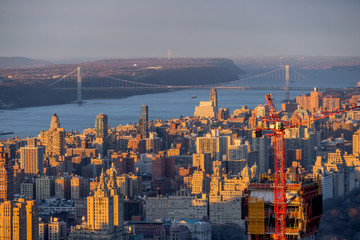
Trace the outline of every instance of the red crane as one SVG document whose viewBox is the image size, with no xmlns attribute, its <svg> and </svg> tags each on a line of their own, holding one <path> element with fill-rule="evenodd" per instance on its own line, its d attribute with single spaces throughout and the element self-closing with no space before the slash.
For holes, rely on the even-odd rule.
<svg viewBox="0 0 360 240">
<path fill-rule="evenodd" d="M 286 186 L 285 163 L 285 152 L 284 133 L 286 129 L 297 127 L 307 123 L 313 122 L 313 121 L 329 117 L 329 116 L 348 111 L 359 108 L 360 106 L 360 102 L 343 105 L 340 107 L 311 115 L 300 119 L 295 122 L 291 121 L 281 121 L 273 103 L 271 94 L 266 95 L 267 104 L 269 108 L 269 116 L 264 117 L 258 127 L 255 129 L 256 137 L 260 137 L 263 135 L 263 131 L 270 131 L 272 132 L 266 135 L 274 136 L 275 144 L 274 150 L 275 160 L 275 164 L 274 199 L 275 227 L 276 239 L 286 240 Z"/>
</svg>

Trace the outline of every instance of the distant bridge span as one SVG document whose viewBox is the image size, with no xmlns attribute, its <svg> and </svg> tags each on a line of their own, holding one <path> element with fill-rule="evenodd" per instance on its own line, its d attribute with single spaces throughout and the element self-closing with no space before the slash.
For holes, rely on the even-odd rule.
<svg viewBox="0 0 360 240">
<path fill-rule="evenodd" d="M 173 90 L 179 89 L 177 90 L 186 89 L 207 89 L 214 88 L 220 90 L 286 90 L 286 88 L 284 87 L 253 87 L 249 86 L 237 87 L 215 86 L 215 87 L 206 86 L 200 87 L 202 86 L 166 86 L 162 87 L 156 87 L 156 89 L 175 89 Z M 113 90 L 130 89 L 154 89 L 154 87 L 93 87 L 89 88 L 85 87 L 82 87 L 83 90 L 87 90 L 92 91 L 90 90 L 99 91 Z M 293 91 L 311 91 L 315 88 L 309 87 L 289 87 L 288 90 Z M 338 90 L 344 89 L 342 88 L 318 88 L 318 90 L 322 91 L 326 91 L 327 89 Z M 77 88 L 64 88 L 58 87 L 60 88 L 55 88 L 53 89 L 60 90 L 77 90 Z"/>
<path fill-rule="evenodd" d="M 215 88 L 221 90 L 285 90 L 285 100 L 289 100 L 289 90 L 298 91 L 310 91 L 314 89 L 311 87 L 289 87 L 289 80 L 300 80 L 308 78 L 294 69 L 289 70 L 289 65 L 285 65 L 284 67 L 253 76 L 237 80 L 213 84 L 177 86 L 175 85 L 167 85 L 144 83 L 130 80 L 122 79 L 110 76 L 104 76 L 100 78 L 82 77 L 80 67 L 50 84 L 50 87 L 57 90 L 77 90 L 77 102 L 82 102 L 82 90 L 93 91 L 105 91 L 127 89 L 159 89 L 163 90 L 167 89 L 171 90 L 192 89 L 206 89 Z M 274 79 L 285 80 L 285 87 L 277 86 L 235 86 L 246 81 L 255 79 L 266 80 Z M 326 90 L 324 88 L 318 90 Z"/>
</svg>

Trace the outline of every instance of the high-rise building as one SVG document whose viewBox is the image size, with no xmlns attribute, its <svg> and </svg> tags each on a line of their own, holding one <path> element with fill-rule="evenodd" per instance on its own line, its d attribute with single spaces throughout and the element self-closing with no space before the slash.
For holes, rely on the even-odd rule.
<svg viewBox="0 0 360 240">
<path fill-rule="evenodd" d="M 2 147 L 0 147 L 0 203 L 5 201 L 8 200 L 12 200 L 13 198 L 13 168 L 12 168 L 10 160 Z"/>
<path fill-rule="evenodd" d="M 110 192 L 110 196 L 114 197 L 113 198 L 114 208 L 113 207 L 114 217 L 114 224 L 118 229 L 122 230 L 123 223 L 124 217 L 124 208 L 123 195 L 120 194 L 120 190 L 117 184 L 117 180 L 116 177 L 117 173 L 115 168 L 112 166 L 109 170 L 109 178 L 107 184 L 107 186 Z"/>
<path fill-rule="evenodd" d="M 65 198 L 66 199 L 70 199 L 71 187 L 70 189 L 71 184 L 71 180 L 67 177 L 57 177 L 55 180 L 55 196 L 57 199 L 61 199 Z"/>
<path fill-rule="evenodd" d="M 151 132 L 148 134 L 149 136 L 150 137 L 146 138 L 146 151 L 149 153 L 157 153 L 161 150 L 162 140 L 162 139 L 158 137 L 158 136 L 155 132 Z"/>
<path fill-rule="evenodd" d="M 102 155 L 107 155 L 107 151 L 108 141 L 107 142 L 108 134 L 108 116 L 102 113 L 98 115 L 97 116 L 95 122 L 96 139 L 95 144 Z"/>
<path fill-rule="evenodd" d="M 208 190 L 206 182 L 205 171 L 199 170 L 195 170 L 192 176 L 191 187 L 192 191 L 190 192 L 193 194 L 204 194 L 208 192 Z"/>
<path fill-rule="evenodd" d="M 249 167 L 244 168 L 242 172 L 241 171 L 241 176 L 233 177 L 223 174 L 223 170 L 220 161 L 214 161 L 214 173 L 211 178 L 209 200 L 209 209 L 210 221 L 215 225 L 232 224 L 241 226 L 244 224 L 241 220 L 241 198 L 244 190 L 249 182 L 250 176 L 251 175 Z"/>
<path fill-rule="evenodd" d="M 22 198 L 23 199 L 18 199 L 18 202 L 22 202 L 26 204 L 26 220 L 27 224 L 26 230 L 27 240 L 38 240 L 39 238 L 39 217 L 38 202 L 35 200 L 26 200 Z"/>
<path fill-rule="evenodd" d="M 72 200 L 76 200 L 81 199 L 87 196 L 87 190 L 86 179 L 83 178 L 83 177 L 75 175 L 76 176 L 72 176 L 71 181 L 71 198 Z"/>
<path fill-rule="evenodd" d="M 87 197 L 87 222 L 76 226 L 76 228 L 72 228 L 72 231 L 70 235 L 70 239 L 121 239 L 121 234 L 123 226 L 123 204 L 122 195 L 119 195 L 119 190 L 116 184 L 115 178 L 116 170 L 111 167 L 110 174 L 108 181 L 103 171 L 101 174 L 99 183 L 93 196 Z"/>
<path fill-rule="evenodd" d="M 354 133 L 353 136 L 353 155 L 357 157 L 359 156 L 360 152 L 360 129 Z"/>
<path fill-rule="evenodd" d="M 212 161 L 211 154 L 209 153 L 194 153 L 193 156 L 193 166 L 198 168 L 199 169 L 203 171 L 205 171 L 206 174 L 211 174 L 212 172 Z"/>
<path fill-rule="evenodd" d="M 21 191 L 21 184 L 24 180 L 25 178 L 24 169 L 21 169 L 21 167 L 19 162 L 16 158 L 14 162 L 12 168 L 13 166 L 13 185 L 14 189 L 13 191 L 14 195 L 17 194 L 19 194 Z"/>
<path fill-rule="evenodd" d="M 0 239 L 17 239 L 22 240 L 28 239 L 32 240 L 35 239 L 39 239 L 38 220 L 38 207 L 36 201 L 21 199 L 6 201 L 0 205 Z"/>
<path fill-rule="evenodd" d="M 15 202 L 11 200 L 10 201 L 6 201 L 0 205 L 0 239 L 9 239 L 9 240 L 13 239 L 26 240 L 26 204 L 22 202 Z"/>
<path fill-rule="evenodd" d="M 204 137 L 197 137 L 196 140 L 196 147 L 197 153 L 210 153 L 211 155 L 212 160 L 221 160 L 224 154 L 227 154 L 227 148 L 229 144 L 230 140 L 230 137 L 226 136 L 217 136 L 216 134 L 212 136 L 208 135 Z"/>
<path fill-rule="evenodd" d="M 258 168 L 259 166 L 258 172 L 261 173 L 266 173 L 270 167 L 269 162 L 269 151 L 270 139 L 266 136 L 260 137 L 262 138 L 256 138 L 254 135 L 253 137 L 251 146 L 253 150 L 257 152 L 257 158 L 256 156 L 257 161 L 256 161 Z"/>
<path fill-rule="evenodd" d="M 29 176 L 39 174 L 37 173 L 43 174 L 43 163 L 44 159 L 45 149 L 43 146 L 36 146 L 36 139 L 34 138 L 29 138 L 28 137 L 27 142 L 28 143 L 26 147 L 21 147 L 20 150 L 20 165 L 21 169 L 25 169 L 24 170 L 25 175 Z"/>
<path fill-rule="evenodd" d="M 31 180 L 25 180 L 25 181 L 21 183 L 20 187 L 21 189 L 20 191 L 21 195 L 28 199 L 35 199 L 35 186 L 33 181 Z"/>
<path fill-rule="evenodd" d="M 95 124 L 96 138 L 106 138 L 108 134 L 108 116 L 102 113 L 96 116 Z"/>
<path fill-rule="evenodd" d="M 215 108 L 215 113 L 219 112 L 218 111 L 218 105 L 217 92 L 216 88 L 212 88 L 210 91 L 210 100 L 213 104 L 213 105 Z"/>
<path fill-rule="evenodd" d="M 36 179 L 36 199 L 38 200 L 42 200 L 47 199 L 53 196 L 54 196 L 55 191 L 55 181 L 53 177 L 51 177 L 43 175 L 43 176 L 40 177 Z"/>
<path fill-rule="evenodd" d="M 142 184 L 141 177 L 137 176 L 133 174 L 122 174 L 124 175 L 117 176 L 116 181 L 117 185 L 119 188 L 120 193 L 128 198 L 135 198 L 140 195 L 141 195 L 142 191 Z"/>
<path fill-rule="evenodd" d="M 213 102 L 211 101 L 200 101 L 200 105 L 199 106 L 195 106 L 194 117 L 201 118 L 215 118 L 217 112 Z"/>
<path fill-rule="evenodd" d="M 60 124 L 58 116 L 57 117 L 56 112 L 52 117 L 52 118 L 49 131 L 43 131 L 42 130 L 40 140 L 41 138 L 42 143 L 45 147 L 45 150 L 46 156 L 60 156 L 65 154 L 65 132 L 63 128 L 60 128 Z"/>
<path fill-rule="evenodd" d="M 141 107 L 140 115 L 139 120 L 139 129 L 138 133 L 142 135 L 141 136 L 143 139 L 148 137 L 148 106 L 143 104 Z"/>
</svg>

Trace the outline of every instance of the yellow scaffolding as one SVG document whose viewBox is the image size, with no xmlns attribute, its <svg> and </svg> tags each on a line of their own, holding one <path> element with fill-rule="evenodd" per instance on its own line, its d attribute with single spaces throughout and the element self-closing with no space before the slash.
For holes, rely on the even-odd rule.
<svg viewBox="0 0 360 240">
<path fill-rule="evenodd" d="M 253 197 L 249 197 L 248 210 L 248 221 L 249 219 L 248 229 L 250 234 L 263 235 L 265 234 L 265 222 L 264 203 L 264 199 L 262 198 Z"/>
</svg>

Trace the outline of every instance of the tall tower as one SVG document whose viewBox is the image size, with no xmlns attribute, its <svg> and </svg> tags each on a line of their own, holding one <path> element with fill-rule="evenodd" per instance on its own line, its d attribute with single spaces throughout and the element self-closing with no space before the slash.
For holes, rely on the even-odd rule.
<svg viewBox="0 0 360 240">
<path fill-rule="evenodd" d="M 286 82 L 285 91 L 285 100 L 288 101 L 290 97 L 289 96 L 289 65 L 285 65 L 285 78 Z"/>
<path fill-rule="evenodd" d="M 108 133 L 108 116 L 102 113 L 98 115 L 97 116 L 95 122 L 96 138 L 103 138 L 107 137 Z"/>
<path fill-rule="evenodd" d="M 13 178 L 13 168 L 12 168 L 10 160 L 2 147 L 0 147 L 0 203 L 5 201 L 8 200 L 12 200 L 13 198 L 13 181 L 12 176 Z"/>
<path fill-rule="evenodd" d="M 102 113 L 96 117 L 95 123 L 96 139 L 96 140 L 95 144 L 97 145 L 100 153 L 102 153 L 102 155 L 107 155 L 107 146 L 108 126 L 108 116 Z"/>
<path fill-rule="evenodd" d="M 217 96 L 217 92 L 216 88 L 211 88 L 210 95 L 210 101 L 212 102 L 214 107 L 215 107 L 215 111 L 217 114 L 218 108 L 218 103 Z"/>
<path fill-rule="evenodd" d="M 82 103 L 82 82 L 81 69 L 79 66 L 77 69 L 77 103 Z"/>
<path fill-rule="evenodd" d="M 139 120 L 139 127 L 140 131 L 137 133 L 140 133 L 142 138 L 147 138 L 148 136 L 148 106 L 143 104 L 141 107 L 141 110 Z"/>
</svg>

